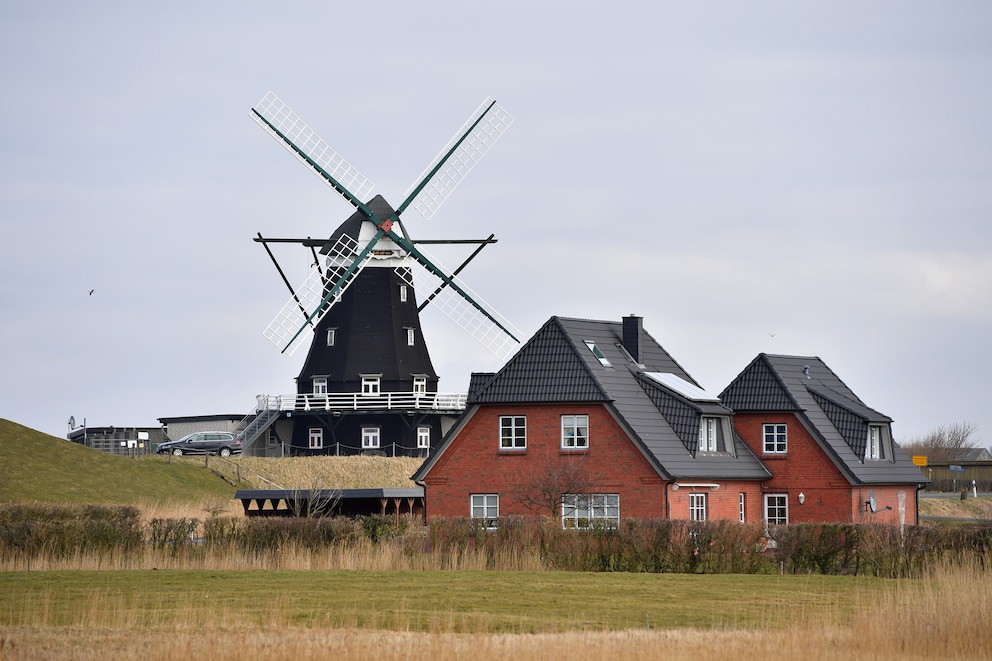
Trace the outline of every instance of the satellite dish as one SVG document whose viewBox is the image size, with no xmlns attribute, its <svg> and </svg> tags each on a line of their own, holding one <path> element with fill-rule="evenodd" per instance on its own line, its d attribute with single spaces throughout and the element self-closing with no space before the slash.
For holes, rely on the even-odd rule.
<svg viewBox="0 0 992 661">
<path fill-rule="evenodd" d="M 74 416 L 70 416 L 68 420 L 68 424 L 70 428 L 70 429 L 75 428 L 75 420 Z"/>
<path fill-rule="evenodd" d="M 877 504 L 876 497 L 874 491 L 871 491 L 869 495 L 869 499 L 868 501 L 871 512 L 876 512 L 877 508 Z"/>
</svg>

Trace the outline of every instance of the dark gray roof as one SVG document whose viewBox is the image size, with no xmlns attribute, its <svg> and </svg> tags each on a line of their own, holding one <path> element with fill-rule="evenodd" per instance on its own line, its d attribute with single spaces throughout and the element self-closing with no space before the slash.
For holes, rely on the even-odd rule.
<svg viewBox="0 0 992 661">
<path fill-rule="evenodd" d="M 926 481 L 922 474 L 894 441 L 891 461 L 864 461 L 869 423 L 890 425 L 892 419 L 867 406 L 819 357 L 771 355 L 762 353 L 721 392 L 721 400 L 736 412 L 759 411 L 791 411 L 799 415 L 825 452 L 852 483 L 876 484 L 921 483 Z"/>
<path fill-rule="evenodd" d="M 491 404 L 600 402 L 609 407 L 648 460 L 664 479 L 706 478 L 715 479 L 767 479 L 771 474 L 735 433 L 733 442 L 734 453 L 696 454 L 700 414 L 704 413 L 729 415 L 730 411 L 716 402 L 691 400 L 644 376 L 648 372 L 664 372 L 673 374 L 695 386 L 700 386 L 652 336 L 640 329 L 639 363 L 632 362 L 629 355 L 636 352 L 623 349 L 624 323 L 552 317 L 495 376 L 486 380 L 481 376 L 472 382 L 480 387 L 471 393 L 463 421 L 472 415 L 477 405 Z M 413 477 L 421 480 L 462 425 L 458 424 Z M 601 353 L 606 365 L 586 344 L 593 343 Z"/>
</svg>

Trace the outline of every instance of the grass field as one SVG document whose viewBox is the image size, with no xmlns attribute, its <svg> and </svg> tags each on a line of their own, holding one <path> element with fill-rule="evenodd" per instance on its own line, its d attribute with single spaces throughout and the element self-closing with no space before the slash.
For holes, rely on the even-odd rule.
<svg viewBox="0 0 992 661">
<path fill-rule="evenodd" d="M 287 659 L 362 658 L 452 659 L 471 654 L 484 658 L 542 659 L 673 658 L 720 659 L 796 658 L 987 658 L 992 645 L 990 583 L 981 568 L 946 566 L 930 578 L 917 581 L 815 576 L 665 575 L 458 571 L 450 572 L 122 571 L 10 572 L 0 574 L 0 658 L 186 659 L 191 657 Z"/>
</svg>

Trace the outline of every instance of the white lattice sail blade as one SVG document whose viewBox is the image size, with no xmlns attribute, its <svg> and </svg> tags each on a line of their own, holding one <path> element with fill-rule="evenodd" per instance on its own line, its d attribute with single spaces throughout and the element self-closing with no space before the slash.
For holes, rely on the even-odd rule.
<svg viewBox="0 0 992 661">
<path fill-rule="evenodd" d="M 418 301 L 422 303 L 431 299 L 427 309 L 436 308 L 442 312 L 481 344 L 501 361 L 507 360 L 521 345 L 514 337 L 521 338 L 521 333 L 504 317 L 496 311 L 456 276 L 451 279 L 470 297 L 490 314 L 503 328 L 495 323 L 450 286 L 443 287 L 443 280 L 425 269 L 417 269 L 413 284 L 417 294 Z M 427 256 L 431 262 L 446 273 L 451 273 L 431 256 Z"/>
<path fill-rule="evenodd" d="M 368 201 L 374 188 L 372 183 L 330 147 L 284 103 L 274 93 L 270 92 L 253 108 L 252 118 L 263 128 L 327 184 L 332 185 L 307 161 L 308 157 L 362 202 Z M 283 140 L 259 117 L 254 114 L 257 113 L 294 144 L 300 151 L 295 150 Z"/>
<path fill-rule="evenodd" d="M 371 253 L 365 255 L 359 263 L 355 262 L 359 252 L 359 243 L 353 238 L 344 234 L 328 252 L 326 268 L 323 272 L 315 265 L 301 286 L 294 291 L 294 295 L 283 307 L 262 334 L 285 354 L 292 355 L 299 346 L 310 340 L 317 325 L 355 279 L 370 259 Z M 321 307 L 328 290 L 335 283 L 339 284 L 338 292 Z"/>
<path fill-rule="evenodd" d="M 487 98 L 472 115 L 408 190 L 404 196 L 406 199 L 423 182 L 466 133 L 470 133 L 418 194 L 411 205 L 420 215 L 429 220 L 451 193 L 494 144 L 512 123 L 513 118 L 491 98 Z"/>
</svg>

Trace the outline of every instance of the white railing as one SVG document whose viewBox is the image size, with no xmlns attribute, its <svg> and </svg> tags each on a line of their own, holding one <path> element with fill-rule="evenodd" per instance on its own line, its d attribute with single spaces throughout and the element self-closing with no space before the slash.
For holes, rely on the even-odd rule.
<svg viewBox="0 0 992 661">
<path fill-rule="evenodd" d="M 344 411 L 367 410 L 390 410 L 395 409 L 410 410 L 460 411 L 465 409 L 467 393 L 431 393 L 417 394 L 410 392 L 387 392 L 374 395 L 358 393 L 338 393 L 283 395 L 277 398 L 282 411 Z"/>
</svg>

